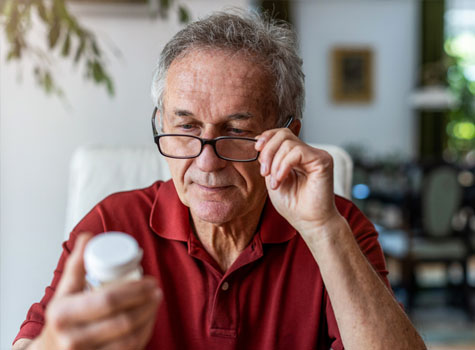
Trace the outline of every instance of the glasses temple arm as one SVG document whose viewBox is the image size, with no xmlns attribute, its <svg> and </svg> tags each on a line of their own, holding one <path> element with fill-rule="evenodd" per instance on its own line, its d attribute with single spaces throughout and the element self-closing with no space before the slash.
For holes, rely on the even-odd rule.
<svg viewBox="0 0 475 350">
<path fill-rule="evenodd" d="M 294 119 L 295 118 L 291 115 L 288 120 L 283 127 L 284 128 L 288 128 L 290 126 Z"/>
</svg>

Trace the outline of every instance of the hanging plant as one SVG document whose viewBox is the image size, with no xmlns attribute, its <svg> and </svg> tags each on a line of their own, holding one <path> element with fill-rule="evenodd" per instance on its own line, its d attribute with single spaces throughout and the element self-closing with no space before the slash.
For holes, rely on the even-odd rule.
<svg viewBox="0 0 475 350">
<path fill-rule="evenodd" d="M 458 105 L 449 114 L 449 122 L 447 126 L 448 142 L 449 148 L 455 152 L 461 160 L 468 152 L 475 150 L 475 51 L 474 47 L 475 43 L 475 35 L 469 33 L 465 33 L 456 37 L 447 39 L 445 43 L 445 50 L 448 56 L 449 66 L 447 73 L 447 79 L 449 87 L 458 100 Z"/>
<path fill-rule="evenodd" d="M 63 91 L 54 78 L 52 68 L 52 53 L 57 52 L 65 59 L 70 59 L 77 65 L 83 65 L 85 69 L 85 78 L 105 88 L 110 96 L 114 96 L 114 86 L 112 78 L 106 68 L 105 57 L 93 32 L 82 26 L 69 11 L 64 0 L 0 0 L 1 18 L 1 24 L 4 28 L 7 41 L 6 60 L 19 62 L 25 57 L 31 57 L 34 61 L 33 71 L 36 82 L 48 94 L 64 95 Z M 46 40 L 48 51 L 43 49 L 31 43 L 28 38 L 32 28 L 32 15 L 37 15 L 46 28 Z M 173 4 L 174 0 L 151 0 L 158 2 L 158 12 L 162 17 L 166 17 Z M 188 10 L 182 5 L 176 5 L 180 23 L 187 23 L 190 18 Z"/>
</svg>

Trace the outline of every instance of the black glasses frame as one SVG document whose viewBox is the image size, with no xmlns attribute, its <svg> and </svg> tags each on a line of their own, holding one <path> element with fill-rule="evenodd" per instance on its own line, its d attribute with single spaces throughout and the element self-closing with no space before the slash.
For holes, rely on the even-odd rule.
<svg viewBox="0 0 475 350">
<path fill-rule="evenodd" d="M 204 139 L 197 136 L 192 135 L 174 134 L 161 134 L 154 137 L 156 143 L 161 154 L 165 156 L 170 158 L 181 159 L 190 159 L 194 158 L 199 157 L 202 152 L 205 145 L 208 144 L 212 146 L 215 153 L 218 158 L 229 161 L 240 162 L 251 162 L 257 160 L 260 152 L 258 152 L 254 158 L 241 160 L 240 159 L 228 158 L 223 156 L 219 154 L 216 148 L 216 143 L 221 140 L 244 140 L 248 141 L 257 142 L 257 140 L 252 138 L 238 137 L 226 136 L 222 136 L 212 139 Z M 201 148 L 199 152 L 195 155 L 191 156 L 172 156 L 164 153 L 160 146 L 159 139 L 166 136 L 175 136 L 186 137 L 196 139 L 201 142 Z"/>
<path fill-rule="evenodd" d="M 155 119 L 158 108 L 155 107 L 152 114 L 151 120 L 154 139 L 159 151 L 163 156 L 176 159 L 190 159 L 198 157 L 202 152 L 205 145 L 208 144 L 212 146 L 215 153 L 218 158 L 229 161 L 238 162 L 251 162 L 257 160 L 259 156 L 260 152 L 257 152 L 257 156 L 251 159 L 239 160 L 225 157 L 219 154 L 216 148 L 216 143 L 220 140 L 226 139 L 237 140 L 244 140 L 248 141 L 257 142 L 257 140 L 253 138 L 242 137 L 226 136 L 222 136 L 212 139 L 204 139 L 197 136 L 192 135 L 176 134 L 159 134 L 156 128 L 155 123 Z M 163 152 L 160 146 L 160 138 L 167 136 L 182 136 L 193 138 L 199 140 L 201 143 L 201 147 L 200 152 L 193 156 L 180 157 L 176 156 L 171 156 Z M 289 127 L 293 120 L 293 116 L 290 116 L 289 119 L 283 127 L 284 128 Z"/>
</svg>

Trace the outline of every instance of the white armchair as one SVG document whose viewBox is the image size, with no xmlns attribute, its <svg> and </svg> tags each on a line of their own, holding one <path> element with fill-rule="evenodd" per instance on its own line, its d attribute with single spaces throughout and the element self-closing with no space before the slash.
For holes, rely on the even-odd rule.
<svg viewBox="0 0 475 350">
<path fill-rule="evenodd" d="M 94 205 L 111 193 L 139 188 L 147 187 L 157 180 L 168 180 L 171 176 L 166 161 L 160 154 L 154 144 L 140 146 L 104 146 L 100 145 L 79 147 L 73 155 L 70 165 L 70 175 L 66 216 L 65 234 L 67 238 L 74 227 Z M 312 144 L 312 146 L 323 149 L 330 153 L 334 160 L 334 187 L 335 193 L 350 199 L 353 164 L 351 158 L 342 148 L 332 145 L 324 145 Z"/>
</svg>

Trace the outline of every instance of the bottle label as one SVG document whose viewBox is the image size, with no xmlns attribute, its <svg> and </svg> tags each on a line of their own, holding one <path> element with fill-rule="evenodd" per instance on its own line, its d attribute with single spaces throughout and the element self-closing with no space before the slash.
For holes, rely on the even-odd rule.
<svg viewBox="0 0 475 350">
<path fill-rule="evenodd" d="M 137 280 L 141 279 L 143 275 L 143 271 L 141 265 L 134 270 L 124 276 L 122 276 L 117 279 L 112 280 L 108 281 L 103 281 L 96 279 L 89 274 L 86 274 L 86 289 L 88 290 L 92 290 L 100 288 L 110 284 L 123 282 L 128 281 Z"/>
</svg>

